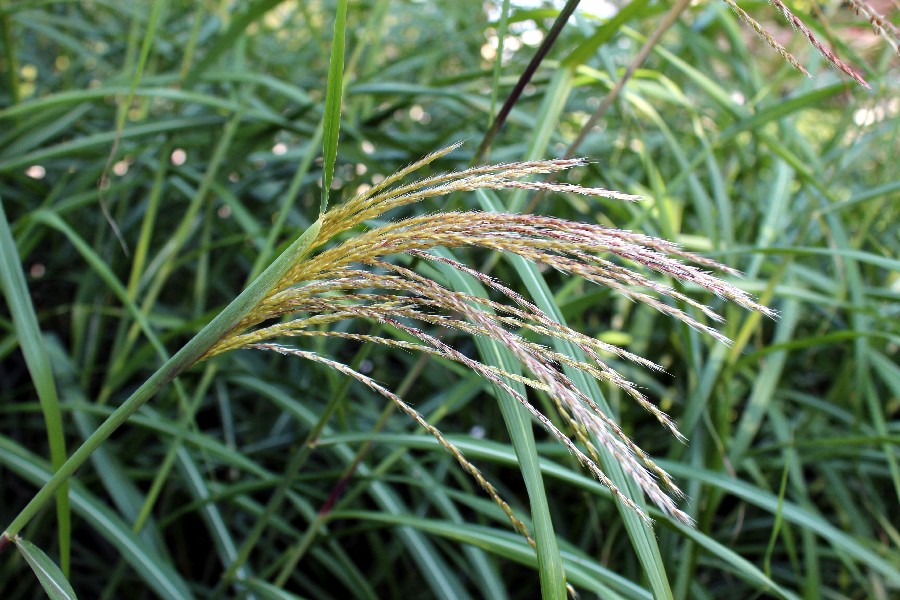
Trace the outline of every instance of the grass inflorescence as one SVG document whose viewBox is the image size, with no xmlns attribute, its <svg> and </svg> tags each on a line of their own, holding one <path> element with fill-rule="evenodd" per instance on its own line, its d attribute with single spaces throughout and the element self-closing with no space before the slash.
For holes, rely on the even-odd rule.
<svg viewBox="0 0 900 600">
<path fill-rule="evenodd" d="M 740 306 L 774 317 L 774 312 L 754 301 L 750 295 L 699 267 L 736 274 L 733 269 L 685 251 L 670 242 L 629 231 L 535 215 L 479 212 L 438 212 L 400 220 L 359 232 L 314 256 L 298 261 L 233 330 L 206 353 L 207 358 L 231 350 L 249 347 L 307 358 L 338 368 L 333 360 L 274 344 L 271 340 L 294 337 L 329 336 L 430 353 L 467 366 L 511 395 L 619 499 L 647 520 L 647 514 L 601 470 L 591 434 L 613 455 L 632 480 L 665 513 L 689 524 L 692 518 L 678 508 L 666 492 L 682 496 L 672 479 L 643 452 L 602 409 L 560 370 L 564 364 L 619 387 L 677 437 L 682 437 L 672 420 L 603 360 L 606 353 L 657 369 L 662 367 L 613 345 L 601 342 L 560 324 L 522 296 L 486 274 L 427 252 L 434 248 L 476 247 L 516 255 L 612 289 L 729 344 L 728 338 L 680 308 L 661 299 L 677 300 L 716 322 L 723 319 L 705 305 L 641 273 L 638 269 L 655 272 L 705 289 Z M 543 160 L 476 167 L 402 184 L 400 180 L 457 147 L 452 146 L 423 158 L 323 215 L 321 227 L 311 249 L 393 209 L 452 192 L 508 188 L 563 192 L 633 201 L 639 198 L 609 190 L 527 180 L 530 175 L 553 173 L 585 164 L 581 159 Z M 492 339 L 507 347 L 531 376 L 523 377 L 473 360 L 412 323 L 418 322 Z M 504 297 L 503 303 L 455 291 L 387 259 L 397 254 L 428 261 L 441 261 L 477 279 Z M 340 323 L 359 319 L 371 320 L 417 339 L 418 343 L 328 329 Z M 569 427 L 567 434 L 522 394 L 508 385 L 512 380 L 547 394 Z M 519 330 L 575 343 L 591 360 L 583 362 L 521 337 Z M 362 374 L 341 365 L 340 372 L 349 373 L 388 398 L 423 425 L 427 422 L 403 401 Z M 495 499 L 496 493 L 451 443 L 439 438 Z"/>
</svg>

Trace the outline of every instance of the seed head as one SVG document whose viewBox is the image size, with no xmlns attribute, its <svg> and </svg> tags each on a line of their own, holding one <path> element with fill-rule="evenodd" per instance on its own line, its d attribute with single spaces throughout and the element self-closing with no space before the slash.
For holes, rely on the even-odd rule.
<svg viewBox="0 0 900 600">
<path fill-rule="evenodd" d="M 206 357 L 243 347 L 274 351 L 324 364 L 354 378 L 389 399 L 438 439 L 506 512 L 515 527 L 531 540 L 522 524 L 476 468 L 413 408 L 370 378 L 326 357 L 272 343 L 279 338 L 334 337 L 422 352 L 462 364 L 512 396 L 622 502 L 647 519 L 646 513 L 599 468 L 597 443 L 612 455 L 657 507 L 683 523 L 691 520 L 671 498 L 682 496 L 672 479 L 645 454 L 600 407 L 565 374 L 564 369 L 575 369 L 616 386 L 653 415 L 669 432 L 683 440 L 672 420 L 606 362 L 610 355 L 658 370 L 659 366 L 626 350 L 585 335 L 559 323 L 501 281 L 453 259 L 435 254 L 437 248 L 475 247 L 515 255 L 614 290 L 636 302 L 643 303 L 727 344 L 729 340 L 706 322 L 723 320 L 710 308 L 659 280 L 659 275 L 699 286 L 726 300 L 770 316 L 775 314 L 742 290 L 709 273 L 710 268 L 736 276 L 735 270 L 685 251 L 671 242 L 628 231 L 544 216 L 501 213 L 447 211 L 407 218 L 365 230 L 294 264 L 242 322 L 212 348 Z M 323 215 L 322 226 L 313 247 L 324 247 L 331 238 L 395 208 L 454 192 L 481 189 L 532 189 L 636 201 L 639 197 L 603 189 L 528 181 L 529 176 L 555 172 L 586 164 L 583 159 L 554 159 L 483 166 L 402 183 L 409 174 L 453 150 L 452 146 L 423 158 Z M 431 332 L 434 327 L 494 340 L 509 350 L 522 365 L 524 374 L 513 373 L 468 357 Z M 503 300 L 493 300 L 456 291 L 403 265 L 404 256 L 450 267 L 475 278 Z M 569 433 L 563 431 L 512 384 L 516 383 L 550 396 Z M 385 335 L 366 335 L 336 329 L 337 323 L 361 319 L 382 324 Z M 558 339 L 575 345 L 585 358 L 572 358 L 532 339 Z M 676 306 L 676 302 L 697 311 L 698 317 Z"/>
</svg>

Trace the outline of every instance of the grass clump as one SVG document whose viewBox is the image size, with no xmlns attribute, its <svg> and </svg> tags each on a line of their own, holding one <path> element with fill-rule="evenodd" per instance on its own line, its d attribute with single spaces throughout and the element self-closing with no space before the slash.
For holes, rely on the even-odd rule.
<svg viewBox="0 0 900 600">
<path fill-rule="evenodd" d="M 888 597 L 900 586 L 894 512 L 900 493 L 897 458 L 896 220 L 896 26 L 881 6 L 856 2 L 851 11 L 778 1 L 770 11 L 748 5 L 632 2 L 603 18 L 582 11 L 514 8 L 478 11 L 463 3 L 252 2 L 229 9 L 156 2 L 149 5 L 2 4 L 0 146 L 4 309 L 0 317 L 0 491 L 9 547 L 0 566 L 0 595 L 14 599 L 38 596 L 40 584 L 93 597 L 533 597 L 561 598 L 571 591 L 605 597 Z M 888 45 L 872 46 L 859 27 L 872 28 Z M 802 34 L 792 40 L 777 28 L 785 19 Z M 22 578 L 29 566 L 47 577 Z"/>
</svg>

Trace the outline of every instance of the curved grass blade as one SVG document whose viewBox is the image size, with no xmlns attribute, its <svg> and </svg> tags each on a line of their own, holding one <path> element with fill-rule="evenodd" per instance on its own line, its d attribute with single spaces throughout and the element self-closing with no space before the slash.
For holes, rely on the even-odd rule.
<svg viewBox="0 0 900 600">
<path fill-rule="evenodd" d="M 150 13 L 147 19 L 147 30 L 142 33 L 143 41 L 137 65 L 127 64 L 131 62 L 126 58 L 125 72 L 133 70 L 129 92 L 124 101 L 118 103 L 115 125 L 115 138 L 112 144 L 100 178 L 101 194 L 98 199 L 101 210 L 126 255 L 130 252 L 118 226 L 110 213 L 102 191 L 109 184 L 108 177 L 109 171 L 117 153 L 122 132 L 125 126 L 126 118 L 145 68 L 155 39 L 156 30 L 159 23 L 164 2 L 160 0 L 155 0 L 150 9 Z M 136 34 L 139 17 L 135 14 L 133 28 L 129 38 Z"/>
<path fill-rule="evenodd" d="M 51 600 L 77 600 L 76 594 L 68 581 L 58 566 L 39 548 L 27 540 L 20 538 L 15 538 L 14 542 L 22 555 L 37 577 L 45 591 Z"/>
<path fill-rule="evenodd" d="M 261 18 L 270 10 L 282 2 L 282 0 L 256 0 L 247 4 L 244 10 L 230 16 L 228 29 L 215 40 L 206 51 L 203 58 L 188 74 L 185 78 L 184 87 L 191 87 L 194 82 L 218 60 L 220 56 L 233 47 L 237 40 L 252 23 Z"/>
<path fill-rule="evenodd" d="M 780 512 L 785 522 L 792 523 L 810 531 L 828 541 L 834 548 L 882 575 L 891 586 L 900 586 L 900 572 L 896 569 L 900 556 L 896 551 L 882 557 L 863 540 L 859 540 L 839 529 L 820 516 L 790 501 L 779 502 L 777 495 L 726 475 L 703 469 L 661 460 L 659 464 L 673 475 L 695 480 L 719 489 L 774 514 Z"/>
<path fill-rule="evenodd" d="M 44 418 L 53 469 L 59 469 L 66 460 L 65 440 L 56 384 L 20 261 L 18 251 L 3 208 L 2 200 L 0 200 L 0 282 L 13 322 L 17 339 L 36 390 Z M 67 488 L 63 485 L 56 494 L 57 523 L 62 573 L 69 573 L 71 539 L 71 522 Z"/>
</svg>

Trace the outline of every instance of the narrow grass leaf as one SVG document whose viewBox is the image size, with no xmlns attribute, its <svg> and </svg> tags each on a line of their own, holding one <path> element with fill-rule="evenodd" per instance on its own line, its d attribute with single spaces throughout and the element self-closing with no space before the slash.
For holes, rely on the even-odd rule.
<svg viewBox="0 0 900 600">
<path fill-rule="evenodd" d="M 471 598 L 457 572 L 440 553 L 433 542 L 424 534 L 411 527 L 400 527 L 398 534 L 411 559 L 415 562 L 427 582 L 433 596 L 445 600 L 466 600 Z M 232 379 L 236 384 L 260 394 L 307 427 L 315 426 L 320 416 L 295 397 L 276 386 L 249 376 Z M 371 468 L 363 462 L 357 470 L 360 477 L 369 482 L 366 489 L 367 493 L 381 510 L 392 515 L 414 514 L 415 510 L 406 503 L 392 485 L 374 476 Z M 340 444 L 335 450 L 337 459 L 348 465 L 354 461 L 355 453 L 348 445 Z M 322 432 L 322 437 L 330 437 L 335 434 L 327 425 Z M 245 457 L 235 452 L 237 458 L 246 461 Z"/>
<path fill-rule="evenodd" d="M 324 121 L 323 156 L 323 181 L 320 208 L 320 215 L 327 210 L 329 193 L 333 178 L 336 159 L 340 128 L 345 46 L 345 31 L 347 15 L 348 0 L 339 0 L 335 16 L 334 31 L 327 81 Z"/>
<path fill-rule="evenodd" d="M 52 600 L 76 600 L 76 594 L 68 581 L 58 566 L 39 548 L 27 540 L 20 538 L 15 538 L 15 543 L 20 552 L 34 572 L 48 596 Z"/>
<path fill-rule="evenodd" d="M 694 479 L 727 492 L 774 515 L 780 511 L 784 521 L 797 525 L 826 540 L 838 551 L 845 553 L 859 563 L 872 569 L 881 575 L 893 586 L 900 586 L 900 573 L 895 566 L 900 563 L 900 552 L 893 550 L 880 553 L 872 549 L 867 541 L 859 540 L 834 526 L 822 517 L 790 501 L 779 502 L 778 496 L 744 481 L 712 471 L 661 460 L 659 464 L 674 475 L 689 479 Z"/>
<path fill-rule="evenodd" d="M 500 10 L 500 18 L 497 38 L 498 42 L 492 73 L 491 95 L 487 126 L 490 126 L 495 114 L 497 97 L 499 92 L 499 83 L 502 66 L 502 59 L 505 40 L 509 23 L 510 0 L 503 0 Z"/>
<path fill-rule="evenodd" d="M 249 578 L 241 583 L 248 590 L 260 598 L 267 600 L 302 600 L 302 597 L 289 592 L 263 580 L 255 578 Z"/>
<path fill-rule="evenodd" d="M 0 199 L 0 284 L 13 321 L 16 336 L 39 400 L 44 419 L 53 469 L 59 469 L 66 460 L 65 438 L 56 382 L 50 363 L 40 328 L 22 268 L 17 248 L 2 203 Z M 67 488 L 63 485 L 56 494 L 56 506 L 58 535 L 63 573 L 68 573 L 71 542 L 71 521 Z"/>
</svg>

